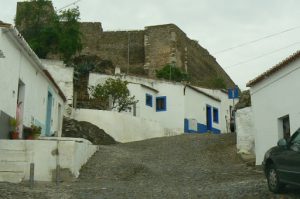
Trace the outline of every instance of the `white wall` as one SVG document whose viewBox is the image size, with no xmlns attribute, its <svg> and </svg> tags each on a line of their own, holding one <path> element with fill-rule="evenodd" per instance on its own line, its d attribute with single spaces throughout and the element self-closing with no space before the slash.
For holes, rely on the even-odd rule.
<svg viewBox="0 0 300 199">
<path fill-rule="evenodd" d="M 237 110 L 236 115 L 236 125 L 237 143 L 237 147 L 238 153 L 253 154 L 255 153 L 255 147 L 254 142 L 255 132 L 253 120 L 253 115 L 252 108 L 250 107 L 249 107 Z"/>
<path fill-rule="evenodd" d="M 162 126 L 176 132 L 181 133 L 184 131 L 184 101 L 183 90 L 184 86 L 179 83 L 168 82 L 150 79 L 141 78 L 137 77 L 127 76 L 122 78 L 129 82 L 128 87 L 132 96 L 133 94 L 139 102 L 137 104 L 137 117 L 145 118 L 145 119 L 159 122 Z M 103 84 L 107 78 L 114 77 L 114 76 L 105 75 L 93 73 L 90 73 L 89 80 L 89 86 L 94 86 L 98 84 Z M 159 112 L 156 111 L 156 97 L 160 97 L 162 96 L 166 96 L 167 106 L 167 111 L 163 111 Z M 146 106 L 145 99 L 146 93 L 153 95 L 153 107 Z M 143 84 L 154 89 L 158 91 L 157 93 L 151 89 L 142 86 L 139 84 Z"/>
<path fill-rule="evenodd" d="M 23 151 L 24 156 L 26 156 L 22 158 L 27 162 L 24 169 L 25 173 L 24 179 L 29 181 L 30 173 L 30 163 L 34 163 L 34 179 L 37 181 L 52 181 L 54 173 L 55 178 L 55 171 L 57 164 L 63 169 L 69 169 L 72 175 L 77 178 L 79 174 L 80 169 L 97 150 L 98 148 L 97 146 L 93 145 L 87 140 L 79 138 L 44 138 L 44 140 L 0 140 L 0 150 L 4 159 L 6 151 Z M 9 157 L 10 161 L 14 161 L 13 157 Z M 58 148 L 58 157 L 55 152 Z M 16 156 L 16 161 L 21 158 Z"/>
<path fill-rule="evenodd" d="M 9 115 L 15 118 L 16 114 L 17 93 L 19 74 L 20 67 L 19 66 L 21 57 L 20 54 L 21 54 L 20 50 L 15 48 L 11 42 L 7 37 L 8 33 L 4 33 L 0 28 L 0 48 L 3 52 L 6 58 L 0 58 L 0 76 L 1 74 L 0 83 L 0 109 Z"/>
<path fill-rule="evenodd" d="M 276 73 L 255 85 L 250 89 L 254 118 L 254 122 L 256 131 L 255 138 L 256 164 L 261 164 L 265 153 L 270 147 L 275 146 L 278 140 L 283 137 L 279 124 L 279 120 L 278 119 L 288 114 L 290 118 L 290 128 L 291 134 L 299 128 L 300 114 L 300 108 L 299 104 L 300 100 L 300 84 L 299 80 L 300 74 L 300 59 L 298 59 Z"/>
<path fill-rule="evenodd" d="M 220 130 L 220 118 L 221 120 L 220 109 L 221 103 L 209 97 L 202 94 L 200 94 L 196 91 L 188 87 L 186 87 L 185 96 L 185 118 L 188 119 L 196 119 L 198 124 L 203 125 L 207 125 L 206 111 L 206 107 L 207 105 L 211 106 L 212 126 L 215 130 L 216 129 Z M 219 123 L 214 122 L 213 119 L 213 108 L 217 108 L 219 112 Z"/>
<path fill-rule="evenodd" d="M 230 132 L 230 123 L 229 125 L 230 119 L 230 106 L 233 107 L 234 107 L 234 105 L 238 103 L 239 100 L 237 99 L 234 100 L 234 103 L 232 99 L 228 99 L 228 94 L 220 90 L 209 89 L 198 87 L 197 88 L 221 100 L 221 105 L 220 118 L 220 126 L 222 133 L 225 133 Z"/>
<path fill-rule="evenodd" d="M 137 115 L 135 116 L 151 120 L 157 121 L 157 120 L 156 116 L 155 118 L 156 112 L 155 106 L 156 107 L 155 103 L 155 99 L 157 95 L 158 94 L 154 91 L 141 86 L 140 84 L 136 84 L 130 83 L 128 86 L 128 88 L 130 92 L 131 95 L 135 96 L 135 99 L 139 101 L 138 102 L 136 105 L 137 113 Z M 152 107 L 146 105 L 146 93 L 152 96 Z"/>
<path fill-rule="evenodd" d="M 73 106 L 73 84 L 74 68 L 72 67 L 66 67 L 63 61 L 55 60 L 41 59 L 41 60 L 43 64 L 52 76 L 66 97 L 67 98 L 67 102 L 66 102 L 68 106 L 65 107 L 68 114 L 69 110 L 70 109 L 68 108 Z"/>
<path fill-rule="evenodd" d="M 164 128 L 158 122 L 152 121 L 122 113 L 107 111 L 87 109 L 76 109 L 74 112 L 74 119 L 81 121 L 86 121 L 91 123 L 97 126 L 102 129 L 108 134 L 113 137 L 116 141 L 121 142 L 129 142 L 142 140 L 152 138 L 166 136 L 175 135 L 179 133 Z"/>
<path fill-rule="evenodd" d="M 166 111 L 158 112 L 157 111 L 155 116 L 161 123 L 161 124 L 167 128 L 173 129 L 179 132 L 184 132 L 184 115 L 185 105 L 184 101 L 183 90 L 184 86 L 180 84 L 172 83 L 160 83 L 158 82 L 156 86 L 159 91 L 159 93 L 157 93 L 157 97 L 164 96 L 166 96 Z"/>
<path fill-rule="evenodd" d="M 46 113 L 48 90 L 52 92 L 54 101 L 52 108 L 52 117 L 51 132 L 57 131 L 60 136 L 61 130 L 58 125 L 62 120 L 62 116 L 58 119 L 58 103 L 64 108 L 64 100 L 59 96 L 58 91 L 46 76 L 41 69 L 33 60 L 22 46 L 17 41 L 10 32 L 5 32 L 6 30 L 1 28 L 0 33 L 1 50 L 5 53 L 5 58 L 0 58 L 0 72 L 1 76 L 0 81 L 0 87 L 1 91 L 0 96 L 0 109 L 12 117 L 16 117 L 16 111 L 18 92 L 18 83 L 20 79 L 25 85 L 25 99 L 23 103 L 23 121 L 24 125 L 29 126 L 33 123 L 42 127 L 45 132 Z"/>
<path fill-rule="evenodd" d="M 224 132 L 226 132 L 225 115 L 229 115 L 229 103 L 232 103 L 227 98 L 227 94 L 217 90 L 202 89 L 207 93 L 219 99 L 221 95 L 222 103 L 221 103 L 201 93 L 193 91 L 188 88 L 187 89 L 186 95 L 184 95 L 184 85 L 180 83 L 171 82 L 128 76 L 122 76 L 123 79 L 129 82 L 128 88 L 131 94 L 139 101 L 136 106 L 137 108 L 137 117 L 143 118 L 159 122 L 163 126 L 179 133 L 184 131 L 184 122 L 186 118 L 191 119 L 196 119 L 200 123 L 206 125 L 206 105 L 211 105 L 212 107 L 218 108 L 219 114 L 219 123 L 212 122 L 214 128 Z M 109 77 L 116 78 L 112 76 L 94 73 L 90 73 L 89 80 L 89 86 L 94 86 L 98 84 L 103 84 Z M 167 106 L 166 111 L 156 112 L 156 97 L 160 97 L 162 96 L 166 96 Z M 151 108 L 145 104 L 146 94 L 152 95 L 153 99 L 153 105 Z"/>
</svg>

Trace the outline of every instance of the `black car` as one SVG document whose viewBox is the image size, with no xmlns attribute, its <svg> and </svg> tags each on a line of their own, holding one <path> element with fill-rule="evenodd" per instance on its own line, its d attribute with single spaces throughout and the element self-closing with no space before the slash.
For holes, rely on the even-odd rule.
<svg viewBox="0 0 300 199">
<path fill-rule="evenodd" d="M 267 179 L 269 190 L 275 193 L 280 192 L 283 187 L 287 184 L 300 185 L 300 127 L 292 136 L 290 139 L 280 139 L 277 144 L 278 146 L 272 148 L 268 150 L 265 154 L 264 160 L 262 164 L 264 169 L 265 174 Z"/>
</svg>

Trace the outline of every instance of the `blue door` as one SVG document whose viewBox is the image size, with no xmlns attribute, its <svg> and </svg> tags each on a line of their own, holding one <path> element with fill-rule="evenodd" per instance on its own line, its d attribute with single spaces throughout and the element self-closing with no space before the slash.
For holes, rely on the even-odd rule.
<svg viewBox="0 0 300 199">
<path fill-rule="evenodd" d="M 50 136 L 51 124 L 51 118 L 53 98 L 51 93 L 49 91 L 48 93 L 47 106 L 46 121 L 46 129 L 45 134 L 46 136 Z"/>
<path fill-rule="evenodd" d="M 207 125 L 207 129 L 208 131 L 212 130 L 212 110 L 211 106 L 207 105 L 206 108 L 206 113 Z"/>
</svg>

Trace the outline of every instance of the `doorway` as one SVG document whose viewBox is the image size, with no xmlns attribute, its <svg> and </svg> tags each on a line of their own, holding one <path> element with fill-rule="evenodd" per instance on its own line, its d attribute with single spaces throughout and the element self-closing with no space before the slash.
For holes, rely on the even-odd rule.
<svg viewBox="0 0 300 199">
<path fill-rule="evenodd" d="M 52 94 L 48 91 L 47 106 L 46 121 L 46 129 L 45 134 L 46 136 L 50 136 L 51 126 L 51 120 L 52 108 L 53 98 Z"/>
<path fill-rule="evenodd" d="M 279 137 L 282 138 L 282 136 L 285 140 L 286 139 L 290 138 L 291 134 L 290 133 L 290 120 L 289 115 L 285 115 L 287 116 L 284 116 L 280 118 L 279 119 L 279 135 L 280 133 Z"/>
<path fill-rule="evenodd" d="M 212 129 L 212 110 L 211 106 L 207 105 L 206 108 L 206 117 L 207 127 L 207 131 L 213 130 Z"/>
<path fill-rule="evenodd" d="M 283 129 L 283 137 L 286 139 L 290 138 L 290 121 L 289 116 L 287 116 L 282 119 Z"/>
</svg>

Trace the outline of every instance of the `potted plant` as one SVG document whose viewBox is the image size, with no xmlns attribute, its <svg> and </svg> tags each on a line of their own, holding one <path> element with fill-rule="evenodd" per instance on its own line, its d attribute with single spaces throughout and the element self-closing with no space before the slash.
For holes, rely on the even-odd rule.
<svg viewBox="0 0 300 199">
<path fill-rule="evenodd" d="M 41 133 L 41 129 L 43 128 L 39 127 L 41 126 L 31 125 L 32 133 L 32 135 L 34 139 L 38 139 Z"/>
<path fill-rule="evenodd" d="M 19 139 L 19 134 L 18 129 L 17 129 L 19 124 L 17 120 L 15 118 L 11 118 L 13 119 L 9 119 L 11 120 L 9 121 L 11 129 L 10 134 L 10 139 Z"/>
<path fill-rule="evenodd" d="M 30 127 L 24 127 L 23 132 L 25 139 L 32 140 L 34 139 L 33 129 Z"/>
</svg>

